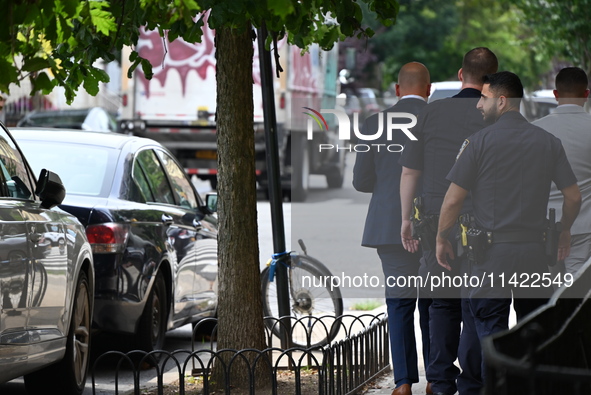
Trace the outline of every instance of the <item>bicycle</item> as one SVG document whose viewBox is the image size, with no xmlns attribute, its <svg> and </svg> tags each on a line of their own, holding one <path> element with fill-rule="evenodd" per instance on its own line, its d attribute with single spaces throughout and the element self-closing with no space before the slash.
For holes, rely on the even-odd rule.
<svg viewBox="0 0 591 395">
<path fill-rule="evenodd" d="M 278 309 L 276 283 L 273 278 L 274 272 L 273 264 L 283 264 L 287 266 L 289 294 L 291 306 L 291 343 L 295 346 L 308 348 L 319 347 L 331 342 L 338 334 L 340 327 L 340 318 L 343 313 L 343 303 L 340 289 L 331 285 L 332 274 L 326 266 L 316 259 L 307 254 L 307 250 L 301 238 L 298 242 L 304 254 L 298 254 L 294 251 L 284 254 L 280 257 L 269 260 L 266 267 L 261 274 L 261 284 L 263 299 L 263 310 L 265 318 L 265 324 L 277 337 L 281 336 L 281 325 Z"/>
</svg>

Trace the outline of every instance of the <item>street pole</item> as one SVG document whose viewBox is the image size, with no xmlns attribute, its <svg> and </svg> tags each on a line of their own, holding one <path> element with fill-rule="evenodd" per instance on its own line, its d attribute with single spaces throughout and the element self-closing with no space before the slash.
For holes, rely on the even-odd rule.
<svg viewBox="0 0 591 395">
<path fill-rule="evenodd" d="M 267 35 L 267 31 L 264 21 L 257 33 L 259 54 L 261 81 L 264 116 L 267 174 L 268 172 L 268 189 L 271 211 L 273 241 L 275 256 L 283 256 L 287 253 L 286 249 L 282 202 L 283 201 L 279 166 L 277 127 L 274 97 L 274 88 L 272 72 L 271 54 L 265 47 L 265 42 Z M 286 350 L 292 341 L 287 337 L 291 334 L 290 307 L 287 268 L 282 262 L 276 264 L 275 275 L 279 316 L 281 320 L 280 328 L 281 338 L 281 347 Z"/>
</svg>

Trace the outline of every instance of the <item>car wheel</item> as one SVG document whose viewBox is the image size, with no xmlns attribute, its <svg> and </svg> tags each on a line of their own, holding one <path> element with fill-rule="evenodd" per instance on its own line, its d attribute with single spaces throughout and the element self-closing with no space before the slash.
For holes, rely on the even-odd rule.
<svg viewBox="0 0 591 395">
<path fill-rule="evenodd" d="M 333 189 L 342 188 L 344 180 L 345 170 L 345 152 L 339 152 L 337 162 L 333 164 L 333 166 L 327 171 L 326 176 L 327 184 L 329 188 Z"/>
<path fill-rule="evenodd" d="M 307 140 L 304 133 L 294 133 L 292 136 L 292 151 L 291 158 L 292 160 L 291 197 L 292 202 L 302 202 L 306 200 L 308 192 L 310 168 L 310 163 Z"/>
<path fill-rule="evenodd" d="M 161 350 L 163 346 L 166 329 L 167 317 L 166 286 L 165 281 L 161 273 L 157 273 L 156 277 L 139 323 L 137 336 L 138 342 L 138 348 L 146 352 L 150 352 L 156 350 Z"/>
<path fill-rule="evenodd" d="M 83 393 L 85 386 L 89 363 L 90 347 L 91 303 L 89 283 L 85 273 L 81 272 L 78 280 L 67 339 L 65 356 L 60 362 L 30 374 L 24 377 L 26 389 L 29 394 L 51 393 L 69 395 L 79 395 Z"/>
</svg>

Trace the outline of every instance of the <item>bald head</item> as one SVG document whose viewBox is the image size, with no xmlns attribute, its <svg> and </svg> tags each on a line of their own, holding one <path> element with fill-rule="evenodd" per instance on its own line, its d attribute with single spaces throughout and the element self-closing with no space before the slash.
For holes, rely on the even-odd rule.
<svg viewBox="0 0 591 395">
<path fill-rule="evenodd" d="M 428 69 L 422 64 L 418 62 L 411 62 L 404 65 L 400 70 L 398 76 L 398 82 L 396 85 L 396 93 L 399 98 L 407 95 L 416 95 L 424 97 L 426 99 L 430 93 L 430 75 Z"/>
</svg>

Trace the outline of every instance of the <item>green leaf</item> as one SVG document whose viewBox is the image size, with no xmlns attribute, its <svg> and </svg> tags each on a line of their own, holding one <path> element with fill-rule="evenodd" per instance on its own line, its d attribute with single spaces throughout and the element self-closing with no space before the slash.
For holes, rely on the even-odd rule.
<svg viewBox="0 0 591 395">
<path fill-rule="evenodd" d="M 267 8 L 272 11 L 281 18 L 284 19 L 288 15 L 294 13 L 294 7 L 291 0 L 267 0 Z"/>
<path fill-rule="evenodd" d="M 203 27 L 204 23 L 203 18 L 199 18 L 199 20 L 191 26 L 185 34 L 183 38 L 188 42 L 192 43 L 201 42 L 201 40 L 203 33 Z"/>
<path fill-rule="evenodd" d="M 110 78 L 108 74 L 103 70 L 95 67 L 91 67 L 90 70 L 90 74 L 92 74 L 98 81 L 106 83 L 109 82 Z"/>
<path fill-rule="evenodd" d="M 150 62 L 146 59 L 141 58 L 141 63 L 143 72 L 146 78 L 146 79 L 150 80 L 153 76 L 152 66 Z"/>
<path fill-rule="evenodd" d="M 54 81 L 50 80 L 48 76 L 45 72 L 42 72 L 37 75 L 37 77 L 32 79 L 33 92 L 40 91 L 44 94 L 49 94 L 53 90 L 54 86 Z"/>
<path fill-rule="evenodd" d="M 107 36 L 112 32 L 116 31 L 117 26 L 115 20 L 115 19 L 111 13 L 98 7 L 97 8 L 93 8 L 92 4 L 97 2 L 90 1 L 91 6 L 90 13 L 92 23 L 98 31 L 102 33 Z"/>
<path fill-rule="evenodd" d="M 57 0 L 56 2 L 56 6 L 57 8 L 57 3 L 61 4 L 61 8 L 63 11 L 65 16 L 71 18 L 77 15 L 78 14 L 78 10 L 79 0 Z"/>
<path fill-rule="evenodd" d="M 23 67 L 23 70 L 29 72 L 33 72 L 42 70 L 47 68 L 50 67 L 50 63 L 48 59 L 36 57 L 33 58 L 25 59 Z"/>
<path fill-rule="evenodd" d="M 15 66 L 4 58 L 0 58 L 0 91 L 8 92 L 9 91 L 8 87 L 10 83 L 18 81 L 18 76 L 17 71 Z"/>
<path fill-rule="evenodd" d="M 339 28 L 336 26 L 332 26 L 326 33 L 322 38 L 319 43 L 322 48 L 327 49 L 331 49 L 334 44 L 334 43 L 338 41 L 340 34 Z"/>
<path fill-rule="evenodd" d="M 95 96 L 98 94 L 99 90 L 99 81 L 95 76 L 93 73 L 87 73 L 84 77 L 83 87 L 90 95 Z"/>
<path fill-rule="evenodd" d="M 127 72 L 127 78 L 132 79 L 133 77 L 133 73 L 137 67 L 140 63 L 142 59 L 138 57 L 136 52 L 132 52 L 132 54 L 135 53 L 136 55 L 136 56 L 129 68 Z M 130 58 L 131 60 L 131 55 Z"/>
</svg>

